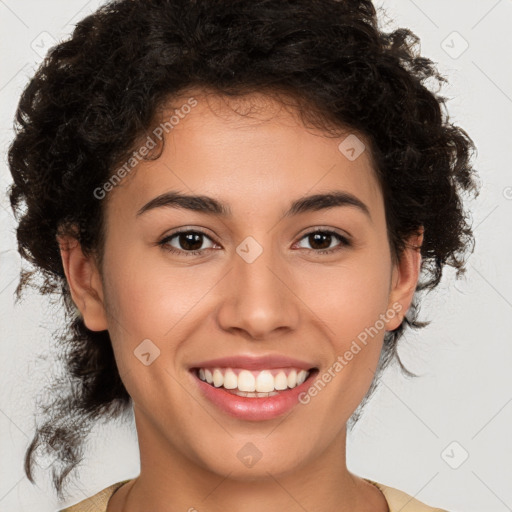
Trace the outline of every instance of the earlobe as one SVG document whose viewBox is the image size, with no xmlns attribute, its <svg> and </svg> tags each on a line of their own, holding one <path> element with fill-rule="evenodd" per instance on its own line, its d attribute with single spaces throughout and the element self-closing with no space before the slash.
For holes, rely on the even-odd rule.
<svg viewBox="0 0 512 512">
<path fill-rule="evenodd" d="M 99 331 L 106 330 L 108 326 L 104 304 L 104 297 L 100 275 L 95 260 L 92 255 L 87 255 L 83 252 L 79 242 L 76 238 L 69 236 L 58 236 L 57 240 L 59 247 L 64 270 L 73 301 L 79 310 L 87 328 L 93 331 Z"/>
<path fill-rule="evenodd" d="M 390 295 L 389 298 L 388 309 L 399 310 L 399 314 L 387 321 L 386 330 L 391 331 L 395 329 L 399 326 L 411 304 L 417 285 L 422 263 L 421 248 L 423 241 L 424 228 L 422 227 L 418 233 L 411 236 L 408 241 L 406 247 L 400 257 L 400 260 L 394 267 L 392 275 Z"/>
</svg>

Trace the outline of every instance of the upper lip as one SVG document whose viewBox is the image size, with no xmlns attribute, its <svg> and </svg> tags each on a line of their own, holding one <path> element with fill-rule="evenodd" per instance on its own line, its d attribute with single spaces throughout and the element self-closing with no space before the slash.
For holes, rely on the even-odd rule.
<svg viewBox="0 0 512 512">
<path fill-rule="evenodd" d="M 309 362 L 277 354 L 269 354 L 267 355 L 254 356 L 246 355 L 235 355 L 198 362 L 189 366 L 192 368 L 240 368 L 250 370 L 259 370 L 281 368 L 291 367 L 309 370 L 315 367 L 314 363 Z"/>
</svg>

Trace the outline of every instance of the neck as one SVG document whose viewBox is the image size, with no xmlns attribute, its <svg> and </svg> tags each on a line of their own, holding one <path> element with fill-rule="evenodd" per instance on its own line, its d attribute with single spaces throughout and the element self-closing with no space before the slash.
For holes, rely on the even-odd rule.
<svg viewBox="0 0 512 512">
<path fill-rule="evenodd" d="M 222 512 L 226 510 L 236 510 L 240 512 L 260 512 L 264 510 L 282 510 L 288 512 L 302 512 L 307 509 L 322 512 L 388 512 L 385 498 L 378 489 L 361 478 L 349 472 L 346 467 L 346 427 L 319 456 L 306 462 L 301 458 L 300 464 L 285 472 L 278 472 L 264 465 L 264 457 L 254 465 L 261 465 L 255 476 L 233 478 L 232 473 L 220 474 L 180 450 L 180 444 L 172 445 L 143 415 L 135 413 L 141 459 L 141 470 L 139 476 L 120 488 L 112 497 L 108 505 L 108 512 L 130 512 L 182 510 L 192 512 Z M 299 446 L 297 455 L 301 457 Z"/>
</svg>

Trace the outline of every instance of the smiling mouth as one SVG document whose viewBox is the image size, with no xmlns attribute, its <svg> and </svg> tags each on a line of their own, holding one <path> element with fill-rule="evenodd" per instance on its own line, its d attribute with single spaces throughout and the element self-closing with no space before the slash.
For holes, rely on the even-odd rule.
<svg viewBox="0 0 512 512">
<path fill-rule="evenodd" d="M 221 388 L 227 392 L 241 397 L 258 398 L 264 398 L 271 397 L 295 388 L 299 386 L 311 378 L 318 373 L 318 368 L 314 367 L 308 370 L 290 367 L 266 369 L 257 371 L 240 368 L 232 368 L 214 367 L 212 368 L 192 368 L 191 370 L 197 378 L 215 388 Z"/>
</svg>

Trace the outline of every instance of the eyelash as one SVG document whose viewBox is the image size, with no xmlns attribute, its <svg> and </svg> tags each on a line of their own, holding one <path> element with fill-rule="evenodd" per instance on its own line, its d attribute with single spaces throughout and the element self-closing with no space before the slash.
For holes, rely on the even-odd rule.
<svg viewBox="0 0 512 512">
<path fill-rule="evenodd" d="M 180 250 L 168 245 L 168 242 L 180 234 L 186 234 L 193 233 L 202 235 L 215 243 L 207 234 L 199 230 L 183 229 L 184 230 L 179 230 L 167 236 L 157 243 L 157 244 L 167 251 L 174 254 L 190 256 L 200 256 L 209 249 L 205 249 L 194 251 L 188 251 Z M 345 237 L 331 230 L 323 229 L 317 229 L 303 235 L 299 241 L 314 234 L 319 233 L 331 235 L 338 239 L 342 244 L 330 249 L 323 250 L 305 249 L 308 251 L 312 251 L 319 255 L 328 255 L 343 249 L 343 248 L 351 246 L 351 242 Z"/>
</svg>

